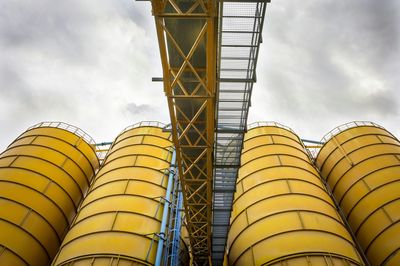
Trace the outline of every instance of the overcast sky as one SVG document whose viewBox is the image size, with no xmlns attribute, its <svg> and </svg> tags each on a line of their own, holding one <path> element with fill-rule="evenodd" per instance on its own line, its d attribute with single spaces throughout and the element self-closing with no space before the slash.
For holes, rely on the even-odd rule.
<svg viewBox="0 0 400 266">
<path fill-rule="evenodd" d="M 3 0 L 0 4 L 0 150 L 4 150 L 8 144 L 28 127 L 42 121 L 63 121 L 77 126 L 89 133 L 97 142 L 110 141 L 126 126 L 142 120 L 158 120 L 168 123 L 169 117 L 166 101 L 161 83 L 152 83 L 150 78 L 162 76 L 155 27 L 149 2 L 137 2 L 130 0 Z M 257 72 L 258 80 L 254 87 L 249 122 L 263 120 L 276 121 L 291 127 L 303 138 L 318 140 L 335 126 L 354 120 L 371 120 L 384 126 L 400 138 L 400 2 L 399 0 L 350 0 L 342 1 L 326 0 L 274 0 L 268 6 Z"/>
</svg>

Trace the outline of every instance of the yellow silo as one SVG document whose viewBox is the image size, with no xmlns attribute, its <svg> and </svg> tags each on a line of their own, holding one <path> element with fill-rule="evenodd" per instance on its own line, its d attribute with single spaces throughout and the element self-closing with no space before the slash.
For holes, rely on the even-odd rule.
<svg viewBox="0 0 400 266">
<path fill-rule="evenodd" d="M 313 166 L 299 138 L 289 129 L 276 123 L 257 123 L 246 133 L 231 217 L 231 225 L 228 237 L 228 249 L 229 265 L 363 265 L 353 241 L 324 186 L 317 171 Z"/>
<path fill-rule="evenodd" d="M 64 236 L 77 211 L 78 206 L 88 189 L 90 182 L 98 167 L 98 160 L 92 145 L 94 141 L 85 133 L 76 127 L 60 122 L 44 122 L 30 128 L 16 139 L 0 156 L 0 265 L 48 265 L 56 254 Z"/>
<path fill-rule="evenodd" d="M 162 216 L 171 159 L 173 151 L 171 140 L 171 133 L 163 131 L 160 124 L 146 123 L 140 123 L 125 130 L 117 137 L 110 149 L 101 168 L 96 176 L 88 194 L 82 204 L 78 214 L 52 265 L 154 265 Z"/>
<path fill-rule="evenodd" d="M 363 248 L 368 259 L 372 265 L 400 265 L 400 141 L 379 125 L 369 122 L 351 122 L 335 129 L 323 138 L 325 142 L 317 157 L 316 162 L 322 176 L 330 186 L 337 201 L 344 213 L 356 237 Z"/>
</svg>

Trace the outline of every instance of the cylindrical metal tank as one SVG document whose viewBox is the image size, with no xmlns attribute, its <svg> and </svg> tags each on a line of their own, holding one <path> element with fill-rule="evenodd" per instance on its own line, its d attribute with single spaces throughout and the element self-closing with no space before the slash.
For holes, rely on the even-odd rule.
<svg viewBox="0 0 400 266">
<path fill-rule="evenodd" d="M 322 176 L 330 186 L 337 201 L 344 213 L 356 237 L 363 248 L 368 259 L 372 265 L 400 265 L 400 142 L 390 133 L 378 125 L 370 122 L 351 122 L 335 129 L 323 138 L 324 144 L 316 159 L 316 164 L 320 170 Z"/>
<path fill-rule="evenodd" d="M 228 249 L 229 265 L 363 265 L 351 236 L 344 224 L 317 171 L 312 164 L 299 138 L 288 128 L 273 122 L 260 122 L 250 126 L 245 136 L 244 144 L 231 217 L 231 225 L 228 236 Z"/>
<path fill-rule="evenodd" d="M 55 256 L 65 234 L 77 211 L 78 206 L 88 189 L 90 182 L 98 167 L 98 160 L 93 146 L 94 142 L 86 133 L 76 127 L 60 122 L 44 122 L 30 128 L 16 139 L 0 156 L 0 265 L 48 265 Z"/>
<path fill-rule="evenodd" d="M 82 204 L 78 214 L 52 265 L 153 265 L 155 261 L 158 239 L 163 211 L 164 202 L 162 198 L 165 198 L 170 165 L 173 149 L 171 141 L 171 133 L 163 131 L 161 124 L 148 123 L 142 122 L 126 129 L 117 137 L 110 149 L 101 168 L 96 176 L 88 194 Z"/>
</svg>

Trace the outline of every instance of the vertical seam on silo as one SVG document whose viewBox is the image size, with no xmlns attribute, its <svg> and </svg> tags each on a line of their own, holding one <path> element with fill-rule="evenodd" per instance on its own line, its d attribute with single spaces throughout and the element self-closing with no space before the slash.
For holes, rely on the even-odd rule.
<svg viewBox="0 0 400 266">
<path fill-rule="evenodd" d="M 386 143 L 377 135 L 375 135 L 381 143 Z"/>
<path fill-rule="evenodd" d="M 51 179 L 48 179 L 48 183 L 47 184 L 43 190 L 42 192 L 45 196 L 46 194 L 46 193 L 51 184 L 52 183 L 53 183 Z"/>
<path fill-rule="evenodd" d="M 371 188 L 370 187 L 363 177 L 361 178 L 361 182 L 365 185 L 369 192 L 370 190 L 371 192 Z"/>
<path fill-rule="evenodd" d="M 65 158 L 61 165 L 59 167 L 63 169 L 65 168 L 63 168 L 68 160 L 68 156 L 65 155 Z"/>
<path fill-rule="evenodd" d="M 113 231 L 116 221 L 117 217 L 119 213 L 119 211 L 115 211 L 114 219 L 113 220 L 110 230 Z"/>
<path fill-rule="evenodd" d="M 333 254 L 329 253 L 328 252 L 330 260 L 332 264 L 333 265 L 334 265 L 333 258 L 332 259 L 332 255 Z"/>
<path fill-rule="evenodd" d="M 383 212 L 385 215 L 386 216 L 387 216 L 391 223 L 394 223 L 394 221 L 386 210 L 384 205 L 382 208 L 381 208 Z"/>
<path fill-rule="evenodd" d="M 77 148 L 81 143 L 83 139 L 81 138 L 83 137 L 78 137 L 76 141 L 76 142 L 72 145 Z"/>
<path fill-rule="evenodd" d="M 253 246 L 250 247 L 252 256 L 253 264 L 254 265 L 256 265 L 255 257 L 254 253 Z"/>
<path fill-rule="evenodd" d="M 293 193 L 292 188 L 291 188 L 289 180 L 286 178 L 285 180 L 286 182 L 290 193 Z"/>
<path fill-rule="evenodd" d="M 29 144 L 32 144 L 38 137 L 38 135 L 35 135 L 32 139 Z"/>
<path fill-rule="evenodd" d="M 312 264 L 308 255 L 306 257 L 307 264 L 310 266 L 312 266 Z"/>
<path fill-rule="evenodd" d="M 146 259 L 144 260 L 148 261 L 148 260 L 150 253 L 151 250 L 154 242 L 154 239 L 156 235 L 154 232 L 152 235 L 152 239 L 150 243 L 150 245 L 148 251 L 146 255 Z M 161 237 L 160 235 L 159 238 Z"/>
<path fill-rule="evenodd" d="M 127 180 L 123 193 L 124 194 L 126 194 L 129 184 L 129 182 L 132 180 L 128 179 Z"/>
<path fill-rule="evenodd" d="M 302 229 L 306 229 L 303 219 L 302 219 L 300 211 L 296 211 L 297 215 L 298 215 L 299 219 Z"/>
<path fill-rule="evenodd" d="M 18 159 L 20 155 L 16 155 L 13 160 L 12 160 L 8 166 L 8 167 L 12 166 L 13 163 Z"/>
<path fill-rule="evenodd" d="M 275 155 L 277 156 L 279 163 L 280 166 L 283 166 L 281 159 L 279 154 Z"/>
<path fill-rule="evenodd" d="M 27 212 L 20 223 L 19 226 L 23 227 L 23 225 L 26 221 L 27 219 L 30 215 L 32 211 L 32 208 L 29 208 Z"/>
<path fill-rule="evenodd" d="M 2 256 L 6 248 L 2 245 L 0 245 L 0 258 Z"/>
<path fill-rule="evenodd" d="M 355 165 L 354 164 L 350 158 L 348 156 L 346 152 L 335 136 L 332 137 L 332 138 L 339 150 L 344 156 L 351 166 Z"/>
</svg>

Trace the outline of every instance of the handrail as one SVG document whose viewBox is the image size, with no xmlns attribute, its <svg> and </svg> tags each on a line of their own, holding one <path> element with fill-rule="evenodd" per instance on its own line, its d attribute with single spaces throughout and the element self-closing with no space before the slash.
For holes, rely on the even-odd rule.
<svg viewBox="0 0 400 266">
<path fill-rule="evenodd" d="M 385 128 L 373 122 L 369 121 L 353 121 L 341 125 L 337 127 L 336 127 L 329 132 L 323 136 L 320 142 L 324 143 L 331 139 L 334 136 L 348 129 L 361 126 L 371 126 L 380 128 L 384 129 Z"/>
<path fill-rule="evenodd" d="M 142 121 L 137 123 L 136 123 L 125 128 L 120 134 L 121 134 L 129 130 L 134 128 L 145 127 L 156 127 L 163 128 L 167 126 L 167 124 L 157 121 Z"/>
<path fill-rule="evenodd" d="M 252 123 L 247 126 L 248 130 L 253 129 L 258 127 L 271 126 L 272 126 L 285 129 L 295 134 L 295 133 L 290 127 L 286 126 L 274 121 L 257 121 Z"/>
<path fill-rule="evenodd" d="M 68 131 L 80 137 L 85 140 L 88 144 L 94 145 L 96 144 L 92 137 L 84 131 L 81 129 L 73 125 L 64 122 L 50 121 L 46 121 L 33 125 L 26 130 L 30 130 L 35 128 L 46 127 L 50 127 L 63 129 Z"/>
</svg>

